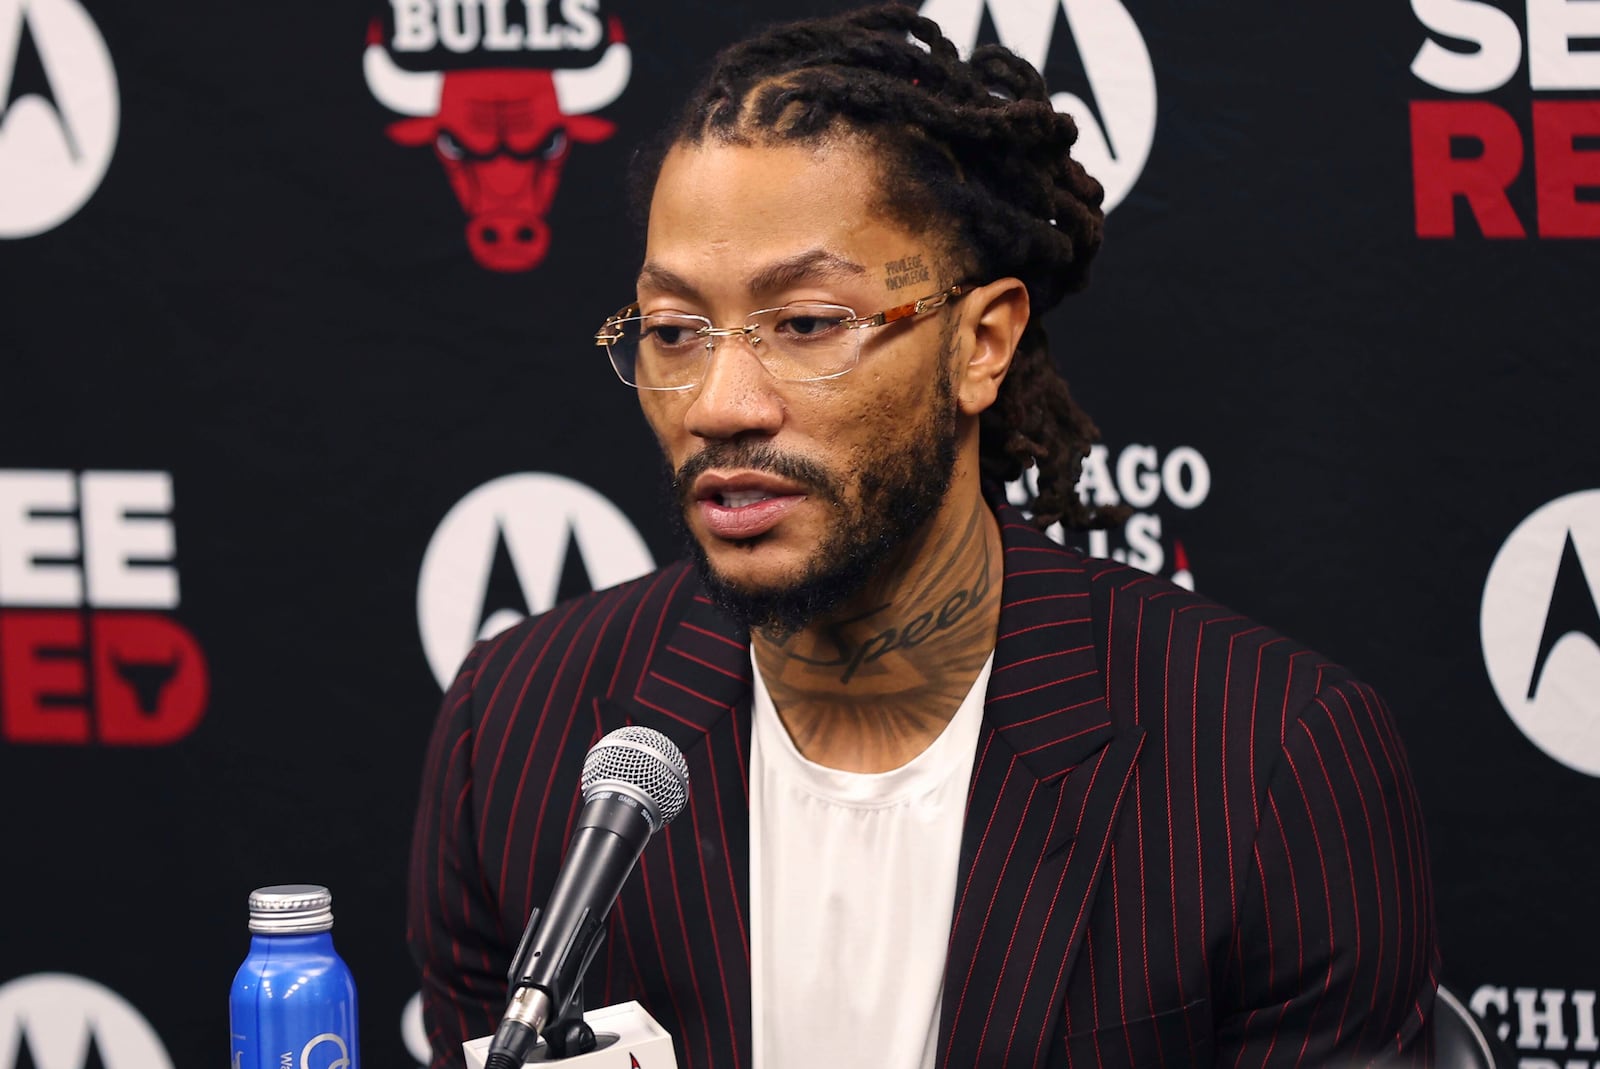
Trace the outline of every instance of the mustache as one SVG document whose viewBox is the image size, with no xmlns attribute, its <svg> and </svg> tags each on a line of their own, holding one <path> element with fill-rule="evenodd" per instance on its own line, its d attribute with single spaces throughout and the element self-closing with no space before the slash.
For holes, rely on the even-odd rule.
<svg viewBox="0 0 1600 1069">
<path fill-rule="evenodd" d="M 686 506 L 691 503 L 694 481 L 707 471 L 717 468 L 736 468 L 765 472 L 802 485 L 807 491 L 832 503 L 843 503 L 840 482 L 822 466 L 805 458 L 780 451 L 768 443 L 751 441 L 713 441 L 687 460 L 671 477 L 673 491 L 680 504 Z"/>
</svg>

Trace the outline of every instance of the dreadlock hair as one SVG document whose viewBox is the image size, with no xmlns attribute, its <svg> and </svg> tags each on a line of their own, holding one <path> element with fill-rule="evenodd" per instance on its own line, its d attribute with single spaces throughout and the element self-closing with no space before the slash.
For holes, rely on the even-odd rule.
<svg viewBox="0 0 1600 1069">
<path fill-rule="evenodd" d="M 945 227 L 945 256 L 961 281 L 1016 277 L 1026 285 L 1033 311 L 995 402 L 980 418 L 980 470 L 987 480 L 1011 482 L 1030 466 L 1038 469 L 1032 521 L 1042 529 L 1058 521 L 1072 528 L 1103 527 L 1122 519 L 1126 509 L 1086 506 L 1075 491 L 1084 459 L 1099 433 L 1051 362 L 1040 317 L 1066 295 L 1085 287 L 1089 265 L 1103 238 L 1102 188 L 1069 153 L 1079 134 L 1072 119 L 1053 110 L 1043 79 L 1027 62 L 999 45 L 980 46 L 966 63 L 936 24 L 909 7 L 894 4 L 775 27 L 723 50 L 678 120 L 635 171 L 636 209 L 647 205 L 663 160 L 672 146 L 715 140 L 743 144 L 785 141 L 820 142 L 841 134 L 861 136 L 879 153 L 886 211 L 916 232 Z"/>
</svg>

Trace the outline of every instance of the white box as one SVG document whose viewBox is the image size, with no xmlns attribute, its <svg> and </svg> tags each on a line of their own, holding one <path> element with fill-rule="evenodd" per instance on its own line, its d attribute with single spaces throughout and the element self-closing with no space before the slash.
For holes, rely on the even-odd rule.
<svg viewBox="0 0 1600 1069">
<path fill-rule="evenodd" d="M 547 1059 L 542 1042 L 526 1061 L 527 1065 L 561 1065 L 581 1069 L 677 1069 L 671 1036 L 635 1001 L 628 1002 L 585 1012 L 584 1018 L 602 1045 L 594 1052 L 565 1059 Z M 469 1069 L 484 1069 L 492 1035 L 465 1042 L 463 1048 Z"/>
</svg>

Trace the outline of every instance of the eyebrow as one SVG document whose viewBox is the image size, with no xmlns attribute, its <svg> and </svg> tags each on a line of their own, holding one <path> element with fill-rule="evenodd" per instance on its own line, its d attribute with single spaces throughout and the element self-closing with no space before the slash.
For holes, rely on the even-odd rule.
<svg viewBox="0 0 1600 1069">
<path fill-rule="evenodd" d="M 636 285 L 641 289 L 647 288 L 673 293 L 678 293 L 688 297 L 699 298 L 699 291 L 683 277 L 663 266 L 652 262 L 646 262 L 640 270 Z"/>
<path fill-rule="evenodd" d="M 863 276 L 867 273 L 862 265 L 822 248 L 814 248 L 761 267 L 746 279 L 745 286 L 752 293 L 763 294 L 783 289 L 801 282 Z M 637 283 L 642 288 L 647 287 L 697 298 L 701 295 L 693 284 L 667 267 L 653 262 L 646 262 L 640 270 Z"/>
<path fill-rule="evenodd" d="M 862 265 L 821 248 L 814 248 L 763 267 L 750 276 L 745 283 L 748 290 L 754 293 L 763 294 L 786 288 L 800 282 L 862 276 L 867 272 Z"/>
</svg>

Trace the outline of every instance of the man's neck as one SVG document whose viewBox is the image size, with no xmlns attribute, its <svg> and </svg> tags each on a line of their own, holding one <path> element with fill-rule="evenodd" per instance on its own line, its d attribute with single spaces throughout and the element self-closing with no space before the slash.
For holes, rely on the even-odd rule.
<svg viewBox="0 0 1600 1069">
<path fill-rule="evenodd" d="M 873 773 L 901 766 L 928 747 L 958 710 L 995 646 L 1003 571 L 1003 550 L 996 517 L 976 494 L 967 509 L 952 516 L 943 511 L 892 574 L 872 584 L 846 608 L 780 641 L 757 632 L 752 638 L 757 663 L 781 720 L 801 753 L 822 766 Z"/>
</svg>

